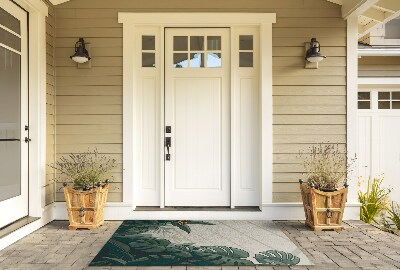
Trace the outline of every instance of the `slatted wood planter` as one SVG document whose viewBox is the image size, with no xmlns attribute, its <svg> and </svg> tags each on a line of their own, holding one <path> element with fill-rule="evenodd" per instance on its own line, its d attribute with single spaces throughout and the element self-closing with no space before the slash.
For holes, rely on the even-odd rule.
<svg viewBox="0 0 400 270">
<path fill-rule="evenodd" d="M 92 230 L 96 229 L 102 225 L 104 221 L 104 208 L 107 198 L 109 187 L 109 183 L 101 187 L 98 187 L 88 191 L 76 190 L 72 188 L 68 187 L 64 187 L 64 192 L 70 224 L 68 229 L 73 230 L 80 228 L 88 229 Z"/>
<path fill-rule="evenodd" d="M 301 183 L 300 186 L 303 202 L 305 215 L 306 219 L 305 224 L 307 225 L 315 231 L 328 230 L 334 230 L 338 231 L 342 230 L 342 221 L 345 205 L 347 199 L 348 187 L 331 192 L 324 192 L 310 187 L 305 183 Z"/>
</svg>

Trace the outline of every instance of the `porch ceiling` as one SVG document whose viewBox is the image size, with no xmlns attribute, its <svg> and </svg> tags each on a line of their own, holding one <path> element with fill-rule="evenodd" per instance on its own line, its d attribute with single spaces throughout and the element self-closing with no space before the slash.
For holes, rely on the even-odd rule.
<svg viewBox="0 0 400 270">
<path fill-rule="evenodd" d="M 384 24 L 400 15 L 400 0 L 325 0 L 342 6 L 342 16 L 346 19 L 351 16 L 358 16 L 358 27 L 359 39 L 367 35 L 374 29 Z"/>
</svg>

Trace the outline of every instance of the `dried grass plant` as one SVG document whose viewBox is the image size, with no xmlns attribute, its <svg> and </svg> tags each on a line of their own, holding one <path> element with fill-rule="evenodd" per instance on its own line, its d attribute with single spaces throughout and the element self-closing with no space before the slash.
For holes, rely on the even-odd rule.
<svg viewBox="0 0 400 270">
<path fill-rule="evenodd" d="M 341 152 L 338 144 L 318 144 L 309 148 L 309 151 L 303 152 L 300 151 L 299 158 L 303 159 L 304 174 L 309 185 L 323 191 L 332 191 L 344 186 L 347 185 L 348 175 L 352 172 L 352 168 L 355 161 L 355 158 L 347 160 L 347 152 Z"/>
<path fill-rule="evenodd" d="M 58 161 L 56 161 L 55 165 L 48 165 L 58 171 L 62 175 L 66 176 L 67 178 L 72 180 L 75 188 L 79 188 L 86 189 L 94 188 L 98 182 L 103 182 L 110 176 L 112 168 L 116 167 L 116 160 L 111 158 L 108 156 L 100 154 L 96 148 L 92 152 L 89 148 L 87 152 L 77 153 L 78 154 L 73 153 L 60 157 Z"/>
</svg>

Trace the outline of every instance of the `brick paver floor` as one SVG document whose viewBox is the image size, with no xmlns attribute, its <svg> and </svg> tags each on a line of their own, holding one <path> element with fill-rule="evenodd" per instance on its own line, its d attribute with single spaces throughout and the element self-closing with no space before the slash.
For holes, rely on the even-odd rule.
<svg viewBox="0 0 400 270">
<path fill-rule="evenodd" d="M 344 223 L 345 229 L 341 232 L 328 231 L 320 232 L 314 232 L 305 227 L 302 221 L 276 221 L 278 225 L 289 238 L 298 245 L 315 265 L 311 266 L 275 267 L 257 266 L 257 269 L 319 269 L 323 270 L 338 269 L 378 269 L 383 270 L 400 269 L 400 238 L 359 221 L 348 221 Z M 171 269 L 171 267 L 86 267 L 122 222 L 107 222 L 100 229 L 93 231 L 84 230 L 70 231 L 66 229 L 68 223 L 64 221 L 55 221 L 42 228 L 0 252 L 0 269 L 19 269 L 34 270 L 38 269 L 65 270 L 87 269 L 96 270 L 114 270 L 118 269 L 125 270 L 135 269 L 139 270 L 150 269 L 162 270 Z M 255 270 L 255 267 L 222 267 L 222 270 Z M 221 269 L 221 267 L 206 267 L 201 269 L 214 270 Z M 172 267 L 172 270 L 184 270 L 186 267 Z M 200 267 L 187 267 L 188 270 L 200 269 Z"/>
</svg>

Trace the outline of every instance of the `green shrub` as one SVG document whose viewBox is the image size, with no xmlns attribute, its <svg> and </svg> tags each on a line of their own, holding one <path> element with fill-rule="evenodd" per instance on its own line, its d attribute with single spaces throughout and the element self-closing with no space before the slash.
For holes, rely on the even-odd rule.
<svg viewBox="0 0 400 270">
<path fill-rule="evenodd" d="M 398 230 L 400 230 L 400 215 L 399 204 L 393 201 L 391 204 L 391 207 L 386 210 L 387 214 L 388 215 L 382 215 L 383 226 L 389 229 L 392 227 L 390 223 L 389 223 L 387 219 L 388 219 L 392 222 L 391 223 L 395 225 Z"/>
<path fill-rule="evenodd" d="M 382 186 L 382 182 L 384 181 L 384 177 L 378 177 L 373 179 L 372 184 L 370 179 L 368 179 L 366 192 L 365 190 L 364 194 L 360 189 L 358 192 L 358 199 L 361 204 L 360 215 L 360 219 L 365 222 L 369 224 L 373 222 L 378 223 L 376 219 L 383 211 L 388 209 L 388 206 L 390 202 L 389 195 L 391 191 L 391 188 L 386 188 Z M 359 186 L 362 184 L 359 182 Z"/>
</svg>

